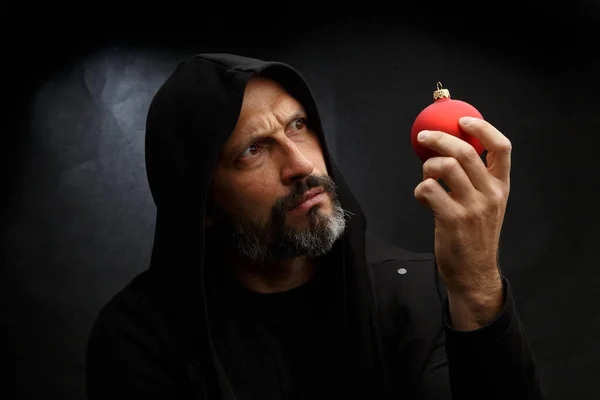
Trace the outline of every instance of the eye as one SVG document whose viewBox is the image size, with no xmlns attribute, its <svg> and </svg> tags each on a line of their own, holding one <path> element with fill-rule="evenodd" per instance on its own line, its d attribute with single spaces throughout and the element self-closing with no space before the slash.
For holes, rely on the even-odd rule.
<svg viewBox="0 0 600 400">
<path fill-rule="evenodd" d="M 238 158 L 240 159 L 244 159 L 252 156 L 258 152 L 260 150 L 261 146 L 257 144 L 252 144 L 252 145 L 248 147 L 242 152 Z"/>
<path fill-rule="evenodd" d="M 305 128 L 306 126 L 306 120 L 303 118 L 298 118 L 291 123 L 291 127 L 294 129 L 299 131 Z"/>
</svg>

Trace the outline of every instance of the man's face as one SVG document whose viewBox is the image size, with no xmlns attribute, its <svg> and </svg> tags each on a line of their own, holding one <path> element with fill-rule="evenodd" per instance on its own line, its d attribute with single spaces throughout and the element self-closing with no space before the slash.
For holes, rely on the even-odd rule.
<svg viewBox="0 0 600 400">
<path fill-rule="evenodd" d="M 207 209 L 207 222 L 209 233 L 234 246 L 242 256 L 255 260 L 262 259 L 272 261 L 306 255 L 314 257 L 327 253 L 342 234 L 345 227 L 344 213 L 337 198 L 336 188 L 328 173 L 318 136 L 311 130 L 304 108 L 278 84 L 265 78 L 254 77 L 247 85 L 238 122 L 223 148 L 220 159 L 212 177 L 210 199 Z M 323 192 L 299 207 L 295 206 L 314 191 Z"/>
</svg>

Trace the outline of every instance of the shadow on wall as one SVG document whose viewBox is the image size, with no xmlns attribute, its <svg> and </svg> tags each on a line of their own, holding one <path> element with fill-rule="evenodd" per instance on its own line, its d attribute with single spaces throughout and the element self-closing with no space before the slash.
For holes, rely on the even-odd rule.
<svg viewBox="0 0 600 400">
<path fill-rule="evenodd" d="M 34 398 L 50 393 L 61 398 L 82 398 L 84 382 L 84 357 L 88 334 L 101 306 L 136 274 L 147 267 L 153 238 L 154 206 L 146 180 L 144 160 L 144 129 L 146 113 L 153 95 L 184 54 L 169 55 L 112 48 L 103 53 L 91 56 L 71 66 L 39 89 L 35 96 L 31 112 L 30 141 L 26 159 L 22 161 L 24 183 L 18 210 L 8 230 L 10 257 L 13 265 L 9 272 L 9 285 L 17 291 L 13 300 L 19 310 L 13 314 L 16 340 L 18 398 Z M 22 381 L 34 377 L 36 384 Z"/>
</svg>

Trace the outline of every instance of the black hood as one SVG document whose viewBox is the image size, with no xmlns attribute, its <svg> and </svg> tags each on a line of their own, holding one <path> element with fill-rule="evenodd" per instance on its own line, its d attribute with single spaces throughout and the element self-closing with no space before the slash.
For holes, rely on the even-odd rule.
<svg viewBox="0 0 600 400">
<path fill-rule="evenodd" d="M 150 270 L 159 278 L 160 290 L 174 324 L 181 352 L 190 371 L 199 371 L 204 389 L 209 398 L 235 398 L 220 364 L 211 340 L 206 295 L 207 282 L 205 271 L 206 244 L 204 219 L 211 175 L 224 144 L 236 125 L 241 108 L 245 87 L 251 77 L 259 74 L 277 81 L 304 106 L 311 127 L 319 137 L 329 174 L 337 185 L 339 201 L 348 214 L 345 233 L 336 243 L 332 252 L 335 256 L 335 267 L 340 269 L 336 312 L 339 319 L 340 367 L 340 395 L 355 398 L 379 399 L 386 390 L 380 343 L 378 338 L 374 303 L 365 256 L 366 218 L 330 154 L 315 101 L 308 85 L 297 71 L 284 63 L 263 61 L 229 54 L 199 54 L 180 63 L 156 94 L 149 108 L 146 130 L 146 166 L 150 188 L 157 207 L 155 234 Z"/>
</svg>

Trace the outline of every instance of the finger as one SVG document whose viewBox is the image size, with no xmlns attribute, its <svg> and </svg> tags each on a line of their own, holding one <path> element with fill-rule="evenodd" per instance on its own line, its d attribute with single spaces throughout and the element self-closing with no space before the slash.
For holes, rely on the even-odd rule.
<svg viewBox="0 0 600 400">
<path fill-rule="evenodd" d="M 437 180 L 437 179 L 441 178 L 456 197 L 463 198 L 471 197 L 476 189 L 473 185 L 467 174 L 459 162 L 454 157 L 430 157 L 423 165 L 423 179 L 433 178 Z"/>
<path fill-rule="evenodd" d="M 465 132 L 479 139 L 488 152 L 487 158 L 490 162 L 488 165 L 488 171 L 496 178 L 504 182 L 508 182 L 510 174 L 512 146 L 510 140 L 497 129 L 488 122 L 482 119 L 469 117 L 463 117 L 458 121 Z"/>
<path fill-rule="evenodd" d="M 417 185 L 414 192 L 415 198 L 428 207 L 438 216 L 445 216 L 455 208 L 456 202 L 449 195 L 443 187 L 433 178 L 428 178 Z"/>
<path fill-rule="evenodd" d="M 472 145 L 457 137 L 440 131 L 424 131 L 419 134 L 418 139 L 423 145 L 436 151 L 444 156 L 455 158 L 460 164 L 475 188 L 483 192 L 489 192 L 492 188 L 489 179 L 489 173 L 480 156 Z"/>
</svg>

